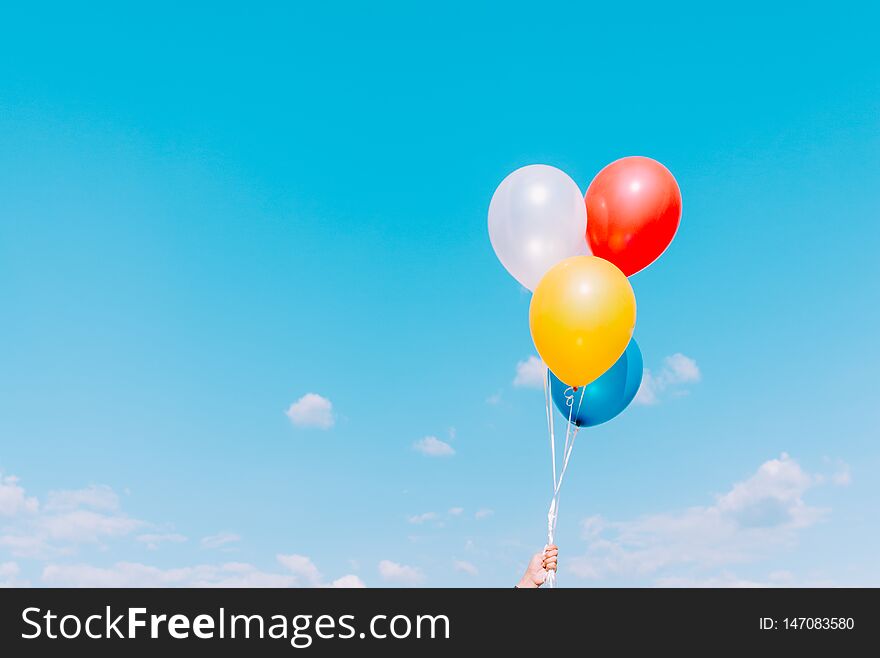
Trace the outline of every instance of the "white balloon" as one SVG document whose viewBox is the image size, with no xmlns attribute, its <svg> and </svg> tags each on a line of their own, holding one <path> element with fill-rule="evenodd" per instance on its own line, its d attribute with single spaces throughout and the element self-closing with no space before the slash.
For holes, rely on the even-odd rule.
<svg viewBox="0 0 880 658">
<path fill-rule="evenodd" d="M 586 239 L 587 216 L 584 198 L 576 183 L 562 171 L 549 165 L 529 165 L 516 170 L 507 176 L 496 189 L 489 206 L 488 225 L 491 244 L 503 266 L 525 287 L 533 292 L 547 270 L 568 257 L 591 254 Z"/>
</svg>

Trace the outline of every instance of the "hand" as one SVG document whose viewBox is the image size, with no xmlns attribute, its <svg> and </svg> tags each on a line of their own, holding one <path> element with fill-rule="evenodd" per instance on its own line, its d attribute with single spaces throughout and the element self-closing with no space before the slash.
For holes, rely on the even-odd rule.
<svg viewBox="0 0 880 658">
<path fill-rule="evenodd" d="M 558 547 L 555 545 L 551 545 L 545 548 L 543 552 L 537 553 L 532 557 L 528 566 L 521 580 L 517 586 L 519 588 L 537 588 L 544 584 L 548 571 L 557 571 Z"/>
</svg>

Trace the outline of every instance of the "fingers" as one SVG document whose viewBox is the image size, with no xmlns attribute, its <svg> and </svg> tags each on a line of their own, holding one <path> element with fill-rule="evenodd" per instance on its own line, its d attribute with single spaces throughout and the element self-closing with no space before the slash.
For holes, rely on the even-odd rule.
<svg viewBox="0 0 880 658">
<path fill-rule="evenodd" d="M 543 555 L 542 566 L 546 571 L 557 571 L 558 553 L 558 547 L 555 545 L 550 545 L 545 550 Z"/>
</svg>

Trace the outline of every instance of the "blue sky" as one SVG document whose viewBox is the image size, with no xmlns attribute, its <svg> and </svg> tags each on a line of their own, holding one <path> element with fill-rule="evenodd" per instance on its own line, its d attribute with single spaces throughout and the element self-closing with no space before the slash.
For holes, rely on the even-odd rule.
<svg viewBox="0 0 880 658">
<path fill-rule="evenodd" d="M 659 261 L 631 279 L 639 302 L 636 332 L 657 398 L 579 437 L 562 495 L 559 524 L 560 585 L 748 584 L 874 584 L 880 582 L 876 504 L 880 497 L 876 349 L 880 72 L 873 28 L 879 18 L 868 3 L 775 10 L 765 3 L 723 11 L 702 6 L 644 3 L 620 8 L 506 2 L 424 8 L 403 4 L 184 8 L 159 2 L 143 8 L 41 6 L 6 10 L 0 37 L 0 584 L 332 584 L 512 585 L 543 540 L 551 485 L 542 392 L 513 384 L 519 364 L 534 354 L 526 321 L 529 297 L 498 264 L 487 238 L 486 211 L 495 186 L 516 167 L 543 162 L 566 170 L 584 190 L 601 166 L 623 155 L 649 155 L 668 165 L 683 189 L 684 213 L 677 239 Z M 330 412 L 312 398 L 305 428 L 284 413 L 309 392 L 330 401 Z M 454 454 L 428 456 L 415 448 L 428 436 L 449 445 Z"/>
</svg>

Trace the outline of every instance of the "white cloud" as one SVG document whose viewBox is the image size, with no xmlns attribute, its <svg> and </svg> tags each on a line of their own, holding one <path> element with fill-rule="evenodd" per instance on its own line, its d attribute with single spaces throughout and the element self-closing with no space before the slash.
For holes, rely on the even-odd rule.
<svg viewBox="0 0 880 658">
<path fill-rule="evenodd" d="M 817 476 L 823 479 L 827 477 L 832 484 L 843 487 L 849 486 L 852 482 L 852 475 L 850 465 L 841 459 L 833 459 L 827 456 L 822 458 L 824 463 L 835 468 L 834 472 L 829 475 Z"/>
<path fill-rule="evenodd" d="M 296 576 L 264 572 L 251 565 L 242 563 L 228 563 L 220 565 L 202 565 L 191 567 L 163 569 L 139 563 L 119 562 L 109 567 L 103 568 L 85 564 L 49 564 L 43 569 L 42 578 L 44 584 L 52 586 L 75 587 L 290 587 L 297 585 Z"/>
<path fill-rule="evenodd" d="M 67 511 L 83 507 L 88 507 L 103 511 L 114 511 L 119 509 L 120 505 L 119 496 L 109 487 L 105 485 L 92 485 L 83 489 L 73 490 L 52 491 L 48 493 L 45 509 L 55 511 Z"/>
<path fill-rule="evenodd" d="M 418 569 L 388 560 L 383 560 L 379 562 L 378 569 L 381 577 L 388 582 L 401 585 L 416 585 L 424 582 L 424 576 Z"/>
<path fill-rule="evenodd" d="M 701 578 L 688 576 L 684 577 L 666 577 L 658 578 L 655 584 L 659 587 L 676 588 L 765 588 L 779 585 L 771 582 L 751 580 L 737 577 L 732 573 L 725 571 L 720 574 Z"/>
<path fill-rule="evenodd" d="M 4 578 L 18 575 L 20 570 L 16 562 L 6 562 L 4 563 L 0 563 L 0 578 Z"/>
<path fill-rule="evenodd" d="M 493 510 L 486 508 L 484 508 L 477 511 L 474 516 L 476 520 L 482 520 L 487 518 L 494 514 Z"/>
<path fill-rule="evenodd" d="M 648 405 L 657 405 L 660 387 L 656 379 L 650 370 L 646 369 L 643 372 L 643 378 L 634 400 L 635 404 Z"/>
<path fill-rule="evenodd" d="M 109 537 L 118 537 L 123 536 L 143 527 L 145 523 L 122 514 L 106 514 L 86 509 L 74 509 L 57 514 L 50 514 L 43 517 L 39 523 L 39 527 L 43 529 L 50 540 L 57 540 L 78 543 L 96 542 Z"/>
<path fill-rule="evenodd" d="M 279 573 L 260 570 L 251 564 L 236 562 L 213 565 L 204 564 L 190 567 L 164 569 L 140 563 L 130 562 L 118 562 L 108 567 L 98 567 L 87 564 L 48 564 L 42 571 L 42 582 L 48 586 L 79 587 L 229 587 L 235 588 L 250 587 L 365 587 L 364 583 L 356 576 L 351 574 L 340 577 L 328 585 L 322 584 L 318 570 L 308 557 L 297 555 L 277 555 L 278 562 L 292 573 Z"/>
<path fill-rule="evenodd" d="M 537 357 L 533 355 L 523 361 L 519 361 L 516 366 L 516 374 L 512 384 L 516 387 L 533 388 L 543 388 L 546 375 L 546 367 L 542 361 Z"/>
<path fill-rule="evenodd" d="M 570 561 L 570 569 L 578 576 L 594 579 L 614 577 L 635 578 L 654 577 L 658 579 L 692 579 L 694 575 L 680 571 L 695 570 L 699 572 L 757 560 L 775 551 L 796 545 L 798 532 L 822 519 L 827 511 L 808 505 L 803 498 L 806 492 L 820 482 L 820 478 L 806 472 L 784 452 L 779 458 L 767 461 L 749 478 L 735 485 L 711 505 L 694 507 L 677 512 L 652 514 L 629 521 L 611 522 L 599 517 L 589 517 L 583 523 L 583 535 L 588 545 L 587 553 Z"/>
<path fill-rule="evenodd" d="M 14 587 L 16 584 L 16 579 L 20 572 L 20 569 L 17 563 L 13 562 L 0 563 L 0 588 L 7 587 Z"/>
<path fill-rule="evenodd" d="M 4 476 L 0 475 L 0 516 L 14 516 L 22 512 L 35 513 L 38 509 L 38 502 L 36 498 L 30 498 L 26 496 L 23 488 L 18 484 L 19 480 L 13 476 Z"/>
<path fill-rule="evenodd" d="M 182 543 L 188 540 L 186 536 L 176 533 L 146 533 L 139 535 L 135 538 L 137 542 L 145 544 L 149 550 L 157 550 L 162 543 Z"/>
<path fill-rule="evenodd" d="M 804 472 L 796 462 L 783 452 L 779 459 L 770 460 L 761 465 L 756 473 L 744 482 L 738 483 L 727 493 L 719 497 L 715 507 L 721 512 L 735 518 L 742 527 L 763 527 L 785 525 L 793 527 L 806 527 L 813 524 L 821 514 L 820 510 L 808 507 L 802 499 L 803 494 L 817 482 L 817 478 Z"/>
<path fill-rule="evenodd" d="M 365 588 L 366 585 L 358 576 L 351 574 L 335 579 L 331 584 L 330 587 L 335 588 Z"/>
<path fill-rule="evenodd" d="M 472 576 L 478 576 L 478 570 L 476 566 L 471 563 L 467 561 L 459 560 L 453 560 L 453 567 L 455 571 L 465 573 Z"/>
<path fill-rule="evenodd" d="M 211 549 L 219 548 L 234 543 L 241 541 L 241 536 L 235 533 L 229 532 L 221 532 L 214 535 L 204 537 L 201 541 L 201 545 L 206 548 Z"/>
<path fill-rule="evenodd" d="M 437 520 L 437 514 L 433 512 L 427 512 L 421 514 L 415 515 L 408 517 L 408 522 L 412 524 L 421 524 L 428 521 Z"/>
<path fill-rule="evenodd" d="M 42 570 L 42 584 L 62 586 L 150 587 L 155 586 L 216 587 L 363 587 L 364 583 L 356 575 L 348 574 L 325 584 L 317 568 L 307 556 L 281 553 L 275 557 L 282 568 L 279 572 L 265 571 L 247 563 L 233 562 L 172 568 L 161 568 L 131 561 L 120 561 L 108 566 L 97 566 L 72 559 L 81 544 L 96 544 L 99 550 L 107 549 L 110 540 L 135 542 L 153 549 L 164 543 L 176 543 L 188 541 L 183 534 L 162 531 L 154 525 L 126 515 L 121 509 L 119 496 L 109 487 L 96 485 L 76 490 L 51 491 L 42 506 L 36 498 L 28 497 L 16 477 L 0 477 L 4 521 L 0 528 L 0 552 L 46 561 Z M 0 585 L 26 586 L 28 581 L 19 579 L 20 568 L 16 562 L 0 562 Z M 235 533 L 224 532 L 201 539 L 206 548 L 222 548 L 240 540 Z"/>
<path fill-rule="evenodd" d="M 320 572 L 311 560 L 307 557 L 302 555 L 294 554 L 286 555 L 280 554 L 275 557 L 279 563 L 293 573 L 298 582 L 303 586 L 312 587 L 316 587 L 320 585 L 322 578 Z"/>
<path fill-rule="evenodd" d="M 852 481 L 851 471 L 849 465 L 841 462 L 837 471 L 831 476 L 833 483 L 839 486 L 848 486 Z"/>
<path fill-rule="evenodd" d="M 664 367 L 668 373 L 668 377 L 671 383 L 687 383 L 700 381 L 701 377 L 701 373 L 695 360 L 680 353 L 677 353 L 665 358 Z"/>
<path fill-rule="evenodd" d="M 439 439 L 434 436 L 427 436 L 413 444 L 413 448 L 424 455 L 432 457 L 438 457 L 451 456 L 455 454 L 454 448 L 448 443 Z"/>
<path fill-rule="evenodd" d="M 701 372 L 695 360 L 680 353 L 676 353 L 665 358 L 660 372 L 655 374 L 649 369 L 644 369 L 642 382 L 635 399 L 636 404 L 651 405 L 656 404 L 660 401 L 662 394 L 668 391 L 679 396 L 687 392 L 683 385 L 695 383 L 701 380 Z"/>
<path fill-rule="evenodd" d="M 134 519 L 119 511 L 118 496 L 107 486 L 93 486 L 78 490 L 49 492 L 45 505 L 41 506 L 36 498 L 27 496 L 17 478 L 6 476 L 0 482 L 0 506 L 12 519 L 12 523 L 0 528 L 0 546 L 16 557 L 37 558 L 72 553 L 77 545 L 85 543 L 101 543 L 108 539 L 125 536 L 147 525 L 142 521 Z"/>
<path fill-rule="evenodd" d="M 0 535 L 0 548 L 6 549 L 12 556 L 17 557 L 37 558 L 45 555 L 48 553 L 66 552 L 64 550 L 51 548 L 47 545 L 44 537 L 38 536 L 29 532 L 25 533 L 17 529 L 7 530 L 7 534 Z"/>
<path fill-rule="evenodd" d="M 449 514 L 453 516 L 460 516 L 464 511 L 465 510 L 461 507 L 453 507 L 448 510 Z"/>
<path fill-rule="evenodd" d="M 702 576 L 672 576 L 658 578 L 655 584 L 660 587 L 707 588 L 772 588 L 783 587 L 787 588 L 796 587 L 829 587 L 840 586 L 826 579 L 813 577 L 796 579 L 794 574 L 785 570 L 778 570 L 770 572 L 766 577 L 758 579 L 741 578 L 726 569 L 720 573 Z"/>
<path fill-rule="evenodd" d="M 330 429 L 335 423 L 331 401 L 315 393 L 308 393 L 290 405 L 285 413 L 295 426 L 305 428 L 315 428 L 325 430 Z"/>
</svg>

